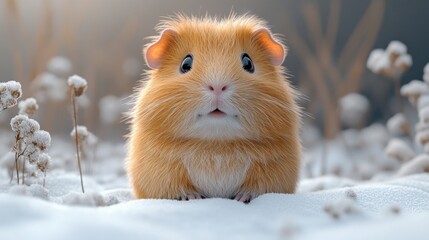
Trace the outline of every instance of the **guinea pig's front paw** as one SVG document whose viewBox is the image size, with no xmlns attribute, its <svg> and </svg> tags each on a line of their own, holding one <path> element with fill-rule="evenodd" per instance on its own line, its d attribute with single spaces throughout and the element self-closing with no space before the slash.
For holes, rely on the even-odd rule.
<svg viewBox="0 0 429 240">
<path fill-rule="evenodd" d="M 181 195 L 181 196 L 177 198 L 177 200 L 182 201 L 194 200 L 198 199 L 202 199 L 205 197 L 198 193 L 188 193 L 190 194 Z"/>
<path fill-rule="evenodd" d="M 255 198 L 251 193 L 246 192 L 244 193 L 238 193 L 233 199 L 246 204 L 248 203 Z"/>
</svg>

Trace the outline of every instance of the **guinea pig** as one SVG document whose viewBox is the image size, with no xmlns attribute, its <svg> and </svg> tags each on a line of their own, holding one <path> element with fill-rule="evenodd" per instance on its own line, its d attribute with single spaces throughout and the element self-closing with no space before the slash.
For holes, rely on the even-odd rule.
<svg viewBox="0 0 429 240">
<path fill-rule="evenodd" d="M 301 155 L 301 145 L 299 137 L 300 119 L 300 109 L 296 102 L 298 94 L 286 79 L 282 65 L 288 50 L 277 37 L 272 34 L 263 21 L 253 16 L 233 16 L 223 19 L 178 16 L 162 22 L 159 27 L 159 36 L 153 37 L 151 43 L 145 46 L 143 52 L 147 65 L 150 69 L 136 92 L 134 106 L 131 113 L 127 170 L 135 198 L 170 199 L 184 200 L 215 197 L 235 199 L 242 202 L 248 202 L 264 193 L 294 193 L 298 179 Z"/>
</svg>

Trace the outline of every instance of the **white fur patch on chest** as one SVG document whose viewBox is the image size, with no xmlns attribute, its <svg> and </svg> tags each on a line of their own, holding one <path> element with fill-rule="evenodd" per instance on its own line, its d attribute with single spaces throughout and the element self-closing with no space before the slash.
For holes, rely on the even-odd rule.
<svg viewBox="0 0 429 240">
<path fill-rule="evenodd" d="M 224 198 L 233 197 L 237 192 L 239 188 L 242 184 L 245 178 L 250 162 L 248 161 L 237 160 L 229 158 L 227 159 L 219 155 L 217 155 L 209 159 L 207 158 L 203 159 L 194 157 L 190 157 L 183 160 L 185 166 L 192 182 L 201 195 L 202 194 L 207 197 L 220 197 Z"/>
</svg>

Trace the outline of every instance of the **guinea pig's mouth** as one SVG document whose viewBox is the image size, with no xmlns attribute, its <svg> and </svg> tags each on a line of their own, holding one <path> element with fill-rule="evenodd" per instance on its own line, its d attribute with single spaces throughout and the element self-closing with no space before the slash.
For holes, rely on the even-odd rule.
<svg viewBox="0 0 429 240">
<path fill-rule="evenodd" d="M 221 117 L 226 116 L 226 113 L 217 108 L 215 110 L 211 111 L 208 115 L 210 116 L 217 117 Z"/>
</svg>

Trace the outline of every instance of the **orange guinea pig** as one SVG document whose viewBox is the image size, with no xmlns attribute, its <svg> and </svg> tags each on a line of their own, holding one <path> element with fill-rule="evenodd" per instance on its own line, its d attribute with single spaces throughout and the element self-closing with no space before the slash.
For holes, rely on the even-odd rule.
<svg viewBox="0 0 429 240">
<path fill-rule="evenodd" d="M 270 31 L 263 21 L 253 16 L 234 16 L 220 20 L 207 17 L 199 18 L 179 16 L 164 22 L 159 26 L 160 34 L 143 50 L 147 65 L 151 68 L 136 95 L 134 108 L 131 112 L 131 131 L 129 135 L 129 149 L 127 169 L 135 198 L 178 199 L 183 200 L 215 197 L 235 199 L 246 203 L 264 193 L 294 193 L 298 178 L 301 155 L 301 146 L 299 137 L 300 109 L 296 102 L 297 94 L 285 77 L 282 64 L 286 55 L 286 48 Z"/>
</svg>

